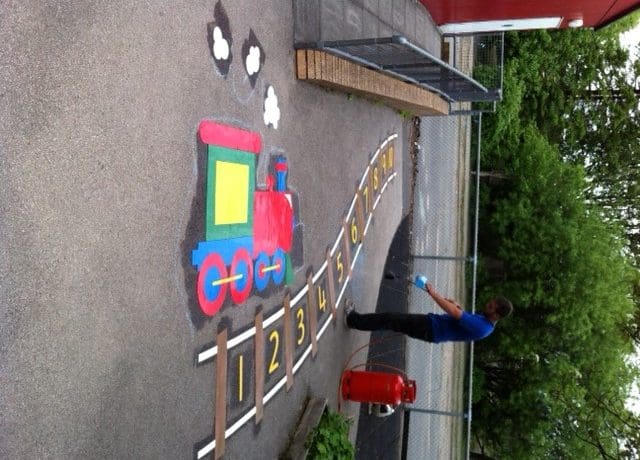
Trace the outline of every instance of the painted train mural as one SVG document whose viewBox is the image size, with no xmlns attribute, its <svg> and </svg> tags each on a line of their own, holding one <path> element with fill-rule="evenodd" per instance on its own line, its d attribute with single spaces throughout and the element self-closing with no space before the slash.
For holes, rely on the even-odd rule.
<svg viewBox="0 0 640 460">
<path fill-rule="evenodd" d="M 285 284 L 292 281 L 294 264 L 291 257 L 294 252 L 295 266 L 302 264 L 301 234 L 294 238 L 296 233 L 297 195 L 287 188 L 288 165 L 286 158 L 280 154 L 271 159 L 264 189 L 257 188 L 256 168 L 259 161 L 269 161 L 268 155 L 260 154 L 262 147 L 260 134 L 208 120 L 203 120 L 198 127 L 199 140 L 207 147 L 207 166 L 205 208 L 205 241 L 200 242 L 192 252 L 192 263 L 198 271 L 196 287 L 199 305 L 205 315 L 214 316 L 226 302 L 228 290 L 232 302 L 236 304 L 244 302 L 253 292 L 267 295 L 269 286 Z"/>
</svg>

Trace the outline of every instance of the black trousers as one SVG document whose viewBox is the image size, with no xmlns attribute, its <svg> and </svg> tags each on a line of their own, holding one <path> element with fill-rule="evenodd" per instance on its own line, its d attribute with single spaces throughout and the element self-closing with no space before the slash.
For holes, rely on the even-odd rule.
<svg viewBox="0 0 640 460">
<path fill-rule="evenodd" d="M 428 316 L 424 314 L 384 313 L 360 314 L 356 312 L 352 312 L 347 319 L 347 323 L 350 328 L 366 331 L 389 330 L 402 333 L 411 337 L 429 342 L 432 342 L 432 333 L 431 322 Z"/>
</svg>

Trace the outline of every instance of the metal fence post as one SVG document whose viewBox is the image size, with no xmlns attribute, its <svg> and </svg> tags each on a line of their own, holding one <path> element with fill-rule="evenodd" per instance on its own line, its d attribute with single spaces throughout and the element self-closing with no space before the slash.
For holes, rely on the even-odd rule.
<svg viewBox="0 0 640 460">
<path fill-rule="evenodd" d="M 455 261 L 470 262 L 475 263 L 475 256 L 446 256 L 424 255 L 411 255 L 411 257 L 415 259 L 434 260 L 442 260 Z"/>
<path fill-rule="evenodd" d="M 477 266 L 479 219 L 480 175 L 478 172 L 475 176 L 476 193 L 475 202 L 474 231 L 473 254 L 474 261 L 472 273 L 472 298 L 471 303 L 473 312 L 475 312 L 477 288 Z M 468 395 L 468 423 L 467 436 L 466 459 L 469 460 L 470 454 L 471 434 L 472 412 L 472 401 L 473 371 L 474 345 L 471 341 L 469 352 L 469 372 Z M 480 172 L 481 137 L 482 125 L 482 112 L 478 116 L 478 130 L 477 141 L 476 164 L 476 171 Z"/>
<path fill-rule="evenodd" d="M 422 413 L 429 414 L 442 415 L 467 419 L 469 418 L 469 413 L 467 412 L 444 411 L 438 410 L 428 409 L 424 409 L 412 407 L 406 407 L 405 410 L 412 412 Z"/>
</svg>

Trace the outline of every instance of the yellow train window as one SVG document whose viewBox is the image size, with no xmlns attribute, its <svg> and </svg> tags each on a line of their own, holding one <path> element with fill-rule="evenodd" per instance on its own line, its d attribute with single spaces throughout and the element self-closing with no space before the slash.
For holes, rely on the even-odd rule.
<svg viewBox="0 0 640 460">
<path fill-rule="evenodd" d="M 246 223 L 248 218 L 249 211 L 248 209 L 250 185 L 249 186 L 250 175 L 249 166 L 245 164 L 241 164 L 222 161 L 216 161 L 216 168 L 215 190 L 214 223 L 216 225 Z"/>
</svg>

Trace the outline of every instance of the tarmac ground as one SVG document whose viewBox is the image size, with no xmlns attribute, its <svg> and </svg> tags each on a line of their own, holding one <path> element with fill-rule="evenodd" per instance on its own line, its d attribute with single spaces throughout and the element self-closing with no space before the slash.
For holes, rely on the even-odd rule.
<svg viewBox="0 0 640 460">
<path fill-rule="evenodd" d="M 365 311 L 402 306 L 385 299 L 392 292 L 383 277 L 395 234 L 404 242 L 403 219 L 411 209 L 411 122 L 388 107 L 295 80 L 294 41 L 301 13 L 300 2 L 225 0 L 113 2 L 44 0 L 0 3 L 0 388 L 0 458 L 197 458 L 215 439 L 216 393 L 227 390 L 225 459 L 276 458 L 285 450 L 309 396 L 327 397 L 330 408 L 338 409 L 338 385 L 345 360 L 356 348 L 370 341 L 368 335 L 347 331 L 342 324 L 343 298 L 350 297 Z M 273 286 L 238 303 L 228 299 L 214 315 L 204 314 L 196 294 L 198 275 L 191 253 L 205 239 L 207 151 L 197 131 L 204 120 L 252 133 L 258 138 L 256 187 L 265 187 L 271 160 L 282 155 L 288 163 L 287 187 L 296 210 L 292 276 L 287 288 Z M 351 22 L 350 33 L 412 31 L 415 40 L 431 41 L 430 51 L 439 52 L 439 38 L 415 2 L 403 0 L 388 11 L 382 2 L 323 2 L 319 25 L 333 23 L 334 27 L 317 30 L 326 38 L 340 21 Z M 329 264 L 342 274 L 332 321 L 327 310 L 317 312 L 322 333 L 315 356 L 308 353 L 310 301 L 295 297 L 308 286 L 308 274 L 318 275 L 316 288 L 325 281 Z M 391 144 L 393 148 L 393 167 L 384 173 L 384 188 L 376 189 L 361 245 L 341 246 L 337 243 L 350 229 L 354 198 Z M 341 408 L 358 420 L 352 434 L 360 452 L 377 432 L 358 404 L 345 402 Z M 246 333 L 251 338 L 228 346 L 226 381 L 215 357 L 199 362 L 200 353 L 218 346 L 219 332 L 226 331 L 229 343 Z M 263 419 L 250 418 L 260 360 L 264 359 L 265 398 Z M 258 312 L 274 320 L 265 327 L 265 356 L 256 355 L 252 333 Z M 293 330 L 284 331 L 284 299 L 302 301 L 290 310 Z M 289 371 L 284 342 L 294 347 L 295 370 Z M 221 445 L 201 457 L 220 456 Z M 336 248 L 328 261 L 327 249 Z"/>
</svg>

